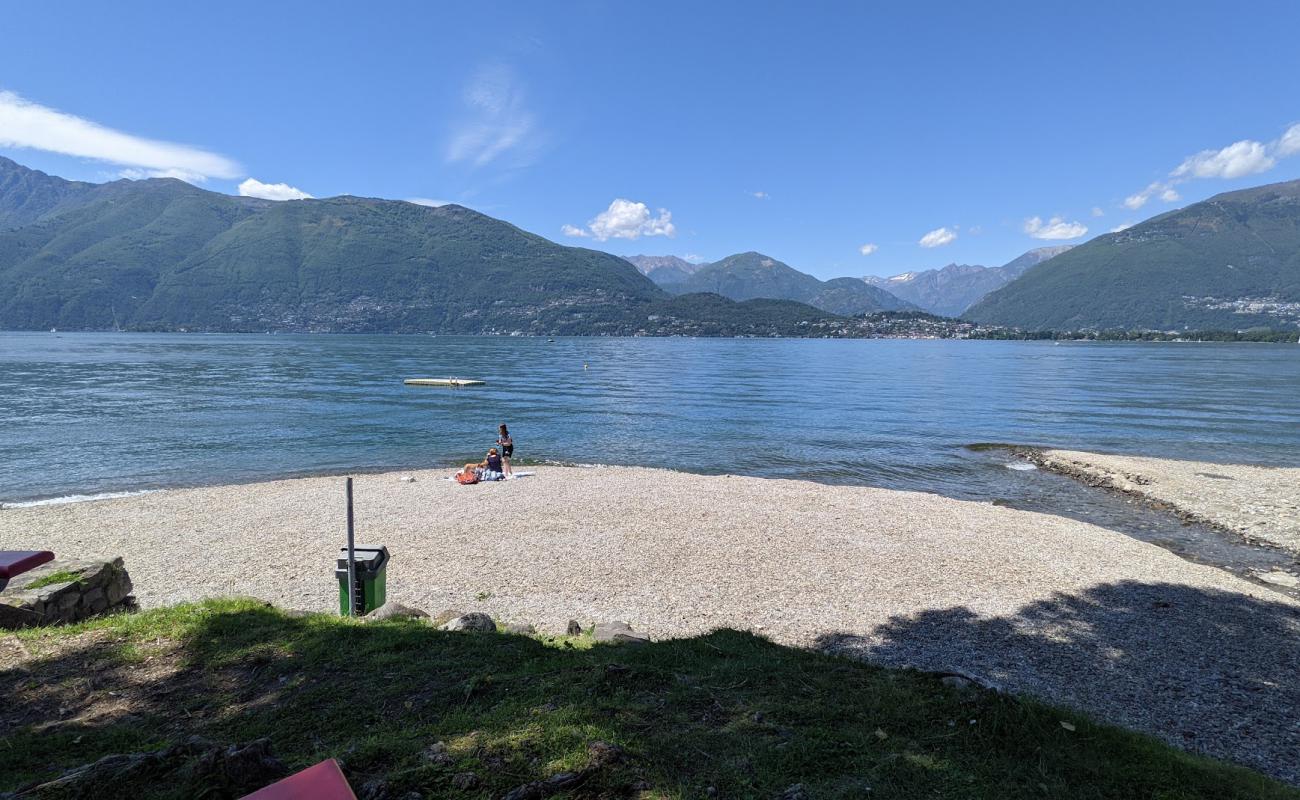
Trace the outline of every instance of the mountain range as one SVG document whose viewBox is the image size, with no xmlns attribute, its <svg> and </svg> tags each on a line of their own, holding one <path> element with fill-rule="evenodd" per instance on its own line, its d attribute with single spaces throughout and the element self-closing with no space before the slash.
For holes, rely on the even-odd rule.
<svg viewBox="0 0 1300 800">
<path fill-rule="evenodd" d="M 989 294 L 963 314 L 973 321 L 1038 329 L 1243 329 L 1255 326 L 1278 328 L 1300 328 L 1300 180 L 1220 194 L 1182 209 L 1168 212 L 1122 231 L 1102 235 L 1027 270 L 1020 278 Z"/>
<path fill-rule="evenodd" d="M 689 261 L 673 255 L 657 256 L 636 255 L 624 257 L 644 275 L 649 278 L 657 285 L 664 288 L 682 283 L 706 264 Z"/>
<path fill-rule="evenodd" d="M 879 312 L 925 310 L 994 325 L 1056 330 L 1300 328 L 1300 180 L 1227 193 L 1074 247 L 1038 248 L 999 268 L 956 265 L 880 279 L 818 279 L 762 253 L 744 252 L 705 265 L 670 256 L 617 257 L 604 252 L 561 245 L 460 205 L 428 207 L 405 202 L 348 196 L 276 202 L 210 192 L 177 180 L 157 179 L 96 184 L 63 180 L 0 158 L 0 329 L 181 329 L 227 331 L 426 331 L 456 333 L 763 335 L 845 335 L 843 317 Z"/>
<path fill-rule="evenodd" d="M 870 286 L 856 278 L 840 278 L 822 281 L 766 255 L 751 251 L 730 256 L 713 263 L 699 266 L 683 280 L 659 284 L 667 290 L 679 294 L 704 292 L 715 293 L 734 300 L 746 300 L 762 298 L 791 300 L 807 304 L 833 314 L 851 316 L 882 311 L 917 310 L 915 306 L 878 287 Z"/>
<path fill-rule="evenodd" d="M 926 311 L 943 316 L 957 317 L 987 294 L 1011 282 L 1031 267 L 1070 249 L 1071 245 L 1035 248 L 1000 267 L 987 267 L 978 265 L 950 264 L 942 268 L 902 273 L 888 278 L 869 276 L 862 278 L 866 283 L 886 290 Z"/>
</svg>

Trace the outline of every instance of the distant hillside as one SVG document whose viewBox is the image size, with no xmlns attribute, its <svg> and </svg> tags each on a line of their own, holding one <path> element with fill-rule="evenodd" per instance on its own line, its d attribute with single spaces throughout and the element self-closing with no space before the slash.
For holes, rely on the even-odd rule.
<svg viewBox="0 0 1300 800">
<path fill-rule="evenodd" d="M 1070 249 L 1071 245 L 1032 249 L 1004 266 L 991 268 L 977 265 L 951 264 L 939 269 L 903 273 L 889 278 L 870 276 L 863 279 L 870 285 L 877 286 L 932 313 L 952 317 L 960 316 L 965 310 L 990 292 L 1002 287 L 1031 267 Z"/>
<path fill-rule="evenodd" d="M 675 297 L 664 292 L 623 259 L 602 252 L 562 246 L 503 222 L 454 204 L 433 208 L 403 202 L 351 197 L 281 202 L 228 196 L 169 179 L 92 184 L 67 181 L 0 160 L 0 329 L 134 329 L 232 331 L 520 332 L 537 334 L 830 335 L 840 330 L 839 318 L 800 303 L 737 303 L 715 296 Z"/>
<path fill-rule="evenodd" d="M 876 287 L 869 286 L 857 279 L 842 278 L 824 282 L 760 253 L 748 252 L 730 256 L 699 269 L 685 281 L 664 287 L 675 293 L 710 292 L 735 300 L 766 299 L 794 300 L 839 315 L 855 315 L 879 311 L 913 309 L 912 305 Z"/>
<path fill-rule="evenodd" d="M 661 287 L 667 287 L 682 283 L 706 264 L 696 264 L 675 256 L 653 256 L 637 255 L 624 258 L 631 263 L 644 275 L 649 278 L 657 285 Z"/>
<path fill-rule="evenodd" d="M 964 316 L 975 321 L 1040 329 L 1120 328 L 1173 329 L 1242 329 L 1254 326 L 1300 328 L 1300 180 L 1222 194 L 1180 210 L 1169 212 L 1118 233 L 1105 234 L 1026 272 L 1022 277 L 993 293 L 968 310 Z"/>
<path fill-rule="evenodd" d="M 74 184 L 72 188 L 9 162 L 0 166 L 3 185 L 22 188 L 24 197 L 0 195 L 7 213 L 40 220 L 0 234 L 0 328 L 185 328 L 209 330 L 424 330 L 470 332 L 498 329 L 548 332 L 577 325 L 588 333 L 622 325 L 629 310 L 663 299 L 663 293 L 622 259 L 600 252 L 561 246 L 500 221 L 455 205 L 432 208 L 401 202 L 348 197 L 275 203 L 214 193 L 174 180 L 123 181 L 99 186 Z"/>
</svg>

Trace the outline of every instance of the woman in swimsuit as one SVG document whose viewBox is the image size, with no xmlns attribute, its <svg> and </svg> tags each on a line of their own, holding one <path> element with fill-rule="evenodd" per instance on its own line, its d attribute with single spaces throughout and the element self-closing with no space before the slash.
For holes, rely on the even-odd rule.
<svg viewBox="0 0 1300 800">
<path fill-rule="evenodd" d="M 504 423 L 499 426 L 499 435 L 497 441 L 504 467 L 504 474 L 508 476 L 512 474 L 510 459 L 513 455 L 513 442 L 506 425 Z"/>
</svg>

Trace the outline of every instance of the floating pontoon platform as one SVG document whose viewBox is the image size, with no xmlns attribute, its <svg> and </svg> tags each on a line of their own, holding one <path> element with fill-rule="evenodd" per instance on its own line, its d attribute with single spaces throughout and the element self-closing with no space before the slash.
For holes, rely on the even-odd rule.
<svg viewBox="0 0 1300 800">
<path fill-rule="evenodd" d="M 453 387 L 485 385 L 485 380 L 452 378 L 409 378 L 404 380 L 404 384 L 416 386 L 449 386 Z"/>
</svg>

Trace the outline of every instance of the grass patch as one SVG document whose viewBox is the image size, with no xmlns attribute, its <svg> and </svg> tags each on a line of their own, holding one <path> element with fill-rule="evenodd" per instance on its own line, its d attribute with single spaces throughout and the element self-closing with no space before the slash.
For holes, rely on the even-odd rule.
<svg viewBox="0 0 1300 800">
<path fill-rule="evenodd" d="M 33 657 L 0 673 L 0 790 L 14 788 L 108 753 L 153 748 L 196 734 L 224 743 L 269 737 L 276 754 L 294 769 L 338 756 L 355 787 L 382 778 L 395 797 L 499 797 L 514 787 L 567 771 L 586 771 L 584 781 L 560 797 L 773 797 L 801 782 L 810 798 L 1300 798 L 1300 793 L 1253 772 L 1177 751 L 1149 737 L 1092 722 L 1077 714 L 988 692 L 951 689 L 929 674 L 894 670 L 779 645 L 753 635 L 731 631 L 641 646 L 605 646 L 583 639 L 440 632 L 420 621 L 361 622 L 329 616 L 291 616 L 253 601 L 222 600 L 101 619 L 65 628 L 23 631 L 14 637 Z M 140 784 L 137 797 L 197 796 L 201 789 L 155 781 Z M 590 745 L 598 741 L 617 745 L 626 757 L 596 764 Z M 457 789 L 451 779 L 464 771 L 477 773 L 477 786 Z"/>
<path fill-rule="evenodd" d="M 59 570 L 36 580 L 26 585 L 25 589 L 35 589 L 62 583 L 72 583 L 79 582 L 81 577 L 81 573 L 65 570 Z"/>
</svg>

